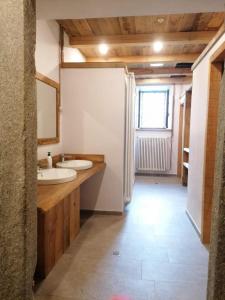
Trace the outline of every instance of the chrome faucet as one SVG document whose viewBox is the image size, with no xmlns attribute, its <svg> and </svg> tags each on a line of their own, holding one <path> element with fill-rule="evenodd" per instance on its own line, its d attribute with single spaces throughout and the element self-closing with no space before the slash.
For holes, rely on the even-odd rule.
<svg viewBox="0 0 225 300">
<path fill-rule="evenodd" d="M 61 154 L 61 161 L 64 162 L 65 160 L 65 154 Z"/>
</svg>

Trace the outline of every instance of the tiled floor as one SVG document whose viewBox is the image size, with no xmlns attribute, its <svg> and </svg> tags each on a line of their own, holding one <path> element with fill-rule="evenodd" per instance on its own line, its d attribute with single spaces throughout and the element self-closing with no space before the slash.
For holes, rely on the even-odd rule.
<svg viewBox="0 0 225 300">
<path fill-rule="evenodd" d="M 104 216 L 96 215 L 88 219 L 82 227 L 80 234 L 47 278 L 41 285 L 36 294 L 35 300 L 110 300 L 117 295 L 127 296 L 132 300 L 206 300 L 206 292 L 208 255 L 206 248 L 202 246 L 196 233 L 185 214 L 186 198 L 186 189 L 181 186 L 176 178 L 154 177 L 137 177 L 132 204 L 128 205 L 125 217 L 115 216 Z"/>
</svg>

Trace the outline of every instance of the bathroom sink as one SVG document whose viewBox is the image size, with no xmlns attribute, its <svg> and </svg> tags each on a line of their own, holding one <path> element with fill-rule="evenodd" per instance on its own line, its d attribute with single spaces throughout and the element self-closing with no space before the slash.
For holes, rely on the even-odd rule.
<svg viewBox="0 0 225 300">
<path fill-rule="evenodd" d="M 73 180 L 77 177 L 77 173 L 75 170 L 69 169 L 64 169 L 53 168 L 49 169 L 42 169 L 38 171 L 38 184 L 42 185 L 55 184 L 63 183 L 68 182 Z"/>
<path fill-rule="evenodd" d="M 82 170 L 91 168 L 93 166 L 93 162 L 88 160 L 66 160 L 68 161 L 60 162 L 59 162 L 56 164 L 58 168 L 65 168 L 77 170 Z"/>
</svg>

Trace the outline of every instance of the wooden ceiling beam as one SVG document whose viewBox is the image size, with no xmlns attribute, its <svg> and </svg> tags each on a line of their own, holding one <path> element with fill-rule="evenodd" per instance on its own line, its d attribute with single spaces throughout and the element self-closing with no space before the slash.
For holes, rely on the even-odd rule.
<svg viewBox="0 0 225 300">
<path fill-rule="evenodd" d="M 86 62 L 105 63 L 123 63 L 127 65 L 127 66 L 136 64 L 163 63 L 192 63 L 199 57 L 200 53 L 196 53 L 198 54 L 183 54 L 165 55 L 159 56 L 161 55 L 147 56 L 132 56 L 114 57 L 110 57 L 106 58 L 102 57 L 87 58 Z"/>
<path fill-rule="evenodd" d="M 192 77 L 183 77 L 181 78 L 160 78 L 142 79 L 136 79 L 136 84 L 139 85 L 149 85 L 153 84 L 160 85 L 169 84 L 167 85 L 174 84 L 191 84 L 192 80 Z"/>
<path fill-rule="evenodd" d="M 132 67 L 132 65 L 140 64 L 149 66 L 150 63 L 184 63 L 188 62 L 189 63 L 193 63 L 197 58 L 200 54 L 181 54 L 180 55 L 176 55 L 154 56 L 133 56 L 121 57 L 99 58 L 87 58 L 86 62 L 63 63 L 61 65 L 62 68 L 115 68 Z"/>
<path fill-rule="evenodd" d="M 149 75 L 191 75 L 192 73 L 191 68 L 184 68 L 166 67 L 162 67 L 154 68 L 148 67 L 150 68 L 129 68 L 129 72 L 131 72 L 135 74 L 136 76 Z"/>
<path fill-rule="evenodd" d="M 173 32 L 163 33 L 141 34 L 114 35 L 100 36 L 76 36 L 78 37 L 72 36 L 70 38 L 70 45 L 80 48 L 85 47 L 96 46 L 103 42 L 109 45 L 114 46 L 122 45 L 123 46 L 135 46 L 133 45 L 141 46 L 145 45 L 149 46 L 157 40 L 162 40 L 165 44 L 176 45 L 181 45 L 186 44 L 193 45 L 204 44 L 208 44 L 211 39 L 216 35 L 216 31 L 197 31 L 193 32 Z"/>
<path fill-rule="evenodd" d="M 124 63 L 118 62 L 74 62 L 66 63 L 66 62 L 61 64 L 61 68 L 96 68 L 126 68 L 126 65 Z"/>
</svg>

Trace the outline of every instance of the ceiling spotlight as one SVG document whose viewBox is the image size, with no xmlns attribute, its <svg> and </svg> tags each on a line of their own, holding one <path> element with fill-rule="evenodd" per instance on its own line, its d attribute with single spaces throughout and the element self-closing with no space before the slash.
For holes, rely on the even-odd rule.
<svg viewBox="0 0 225 300">
<path fill-rule="evenodd" d="M 108 53 L 109 47 L 107 44 L 103 43 L 101 44 L 100 44 L 98 48 L 99 48 L 99 52 L 103 55 L 106 55 Z"/>
<path fill-rule="evenodd" d="M 153 45 L 153 48 L 155 52 L 160 52 L 163 48 L 163 43 L 160 41 L 155 41 Z"/>
<path fill-rule="evenodd" d="M 158 18 L 157 21 L 160 25 L 161 24 L 166 20 L 163 18 Z"/>
<path fill-rule="evenodd" d="M 161 67 L 165 64 L 161 63 L 151 63 L 150 66 L 153 67 Z"/>
</svg>

